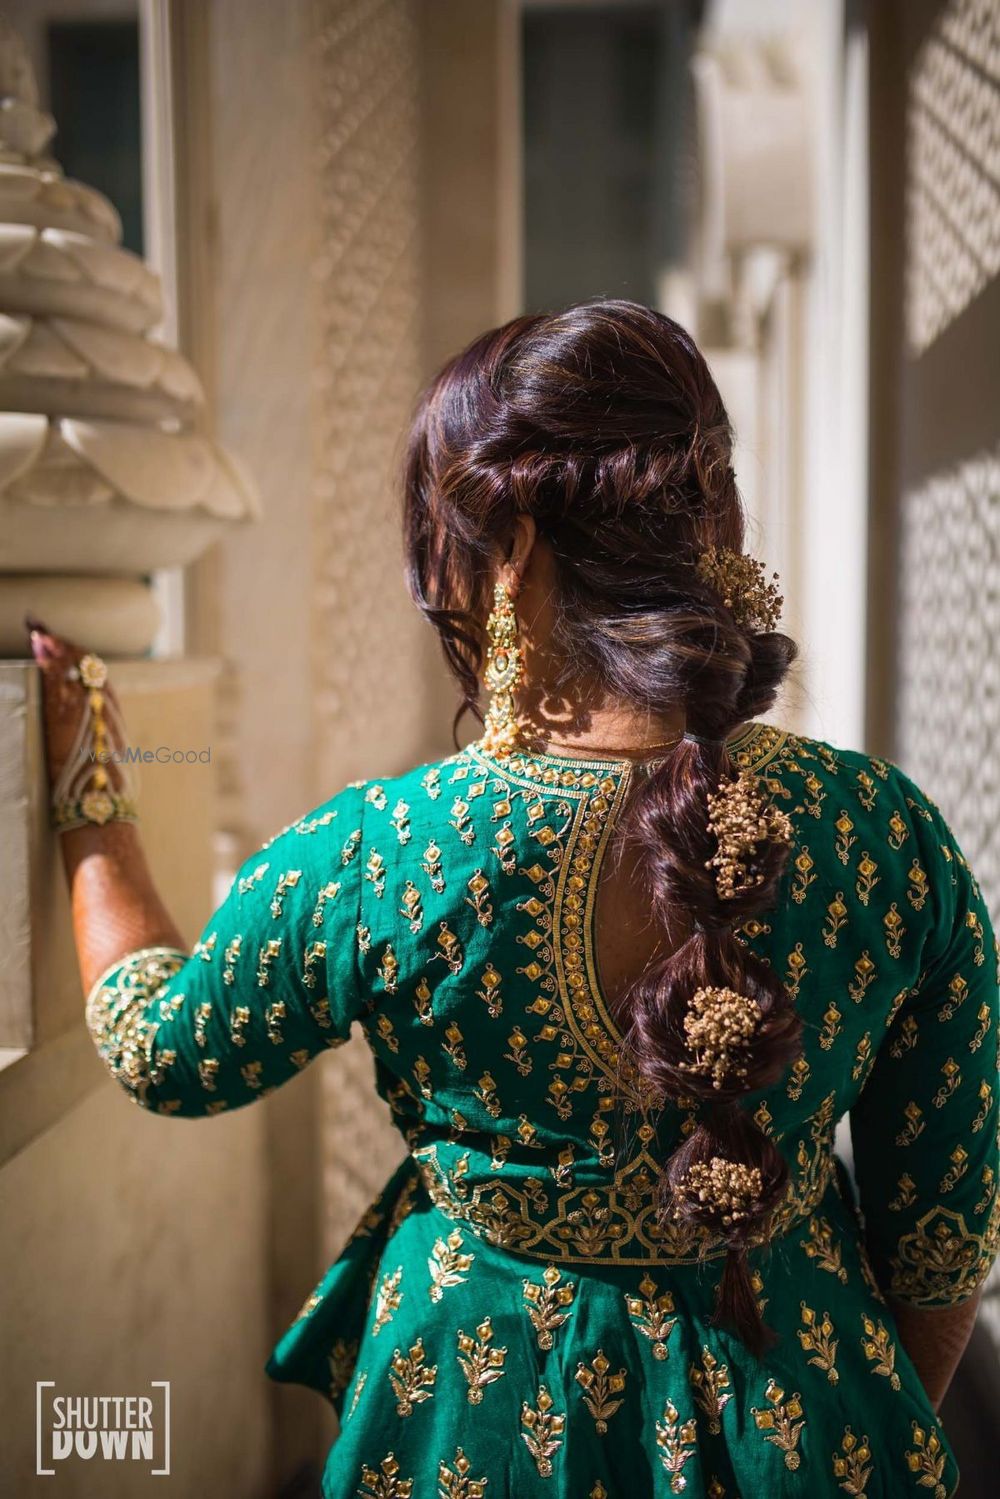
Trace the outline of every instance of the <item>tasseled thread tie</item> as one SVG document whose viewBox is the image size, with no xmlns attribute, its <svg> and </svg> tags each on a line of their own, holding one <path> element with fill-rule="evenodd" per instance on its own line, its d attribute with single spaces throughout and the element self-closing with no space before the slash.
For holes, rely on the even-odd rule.
<svg viewBox="0 0 1000 1499">
<path fill-rule="evenodd" d="M 708 795 L 709 830 L 718 843 L 717 851 L 706 863 L 706 867 L 716 871 L 716 886 L 720 900 L 732 899 L 760 885 L 765 875 L 755 864 L 755 852 L 760 845 L 771 842 L 789 844 L 792 839 L 792 826 L 789 816 L 774 805 L 760 787 L 754 773 L 745 771 L 734 779 L 722 783 L 717 791 Z"/>
<path fill-rule="evenodd" d="M 708 1162 L 694 1162 L 675 1186 L 675 1191 L 680 1197 L 707 1207 L 725 1229 L 731 1229 L 753 1218 L 758 1212 L 763 1192 L 761 1169 L 714 1155 Z"/>
<path fill-rule="evenodd" d="M 683 1022 L 686 1040 L 696 1060 L 682 1064 L 686 1071 L 711 1077 L 714 1089 L 719 1089 L 730 1078 L 745 1078 L 747 1074 L 746 1062 L 739 1057 L 751 1040 L 760 1022 L 761 1012 L 757 1001 L 728 987 L 704 987 L 697 990 L 691 998 Z"/>
</svg>

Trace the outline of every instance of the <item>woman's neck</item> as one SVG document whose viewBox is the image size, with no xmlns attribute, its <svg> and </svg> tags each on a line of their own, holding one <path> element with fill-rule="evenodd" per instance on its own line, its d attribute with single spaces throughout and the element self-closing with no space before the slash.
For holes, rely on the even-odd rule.
<svg viewBox="0 0 1000 1499">
<path fill-rule="evenodd" d="M 676 743 L 684 733 L 685 721 L 682 710 L 657 714 L 636 709 L 626 705 L 611 704 L 594 707 L 583 713 L 554 716 L 546 714 L 532 717 L 532 724 L 542 746 L 546 749 L 584 757 L 588 754 L 639 758 Z"/>
</svg>

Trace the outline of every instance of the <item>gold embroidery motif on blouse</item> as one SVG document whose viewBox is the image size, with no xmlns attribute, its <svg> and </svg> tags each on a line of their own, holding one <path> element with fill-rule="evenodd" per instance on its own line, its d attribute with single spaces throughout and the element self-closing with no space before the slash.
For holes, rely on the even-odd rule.
<svg viewBox="0 0 1000 1499">
<path fill-rule="evenodd" d="M 867 1485 L 873 1470 L 871 1464 L 872 1453 L 867 1434 L 858 1439 L 850 1427 L 846 1425 L 839 1452 L 833 1454 L 832 1461 L 833 1476 L 839 1480 L 839 1488 L 855 1499 L 866 1499 Z"/>
<path fill-rule="evenodd" d="M 538 863 L 525 871 L 540 890 L 530 913 L 551 933 L 554 974 L 561 1003 L 560 1012 L 589 1071 L 575 1071 L 571 1084 L 556 1076 L 549 1093 L 562 1119 L 568 1117 L 571 1106 L 569 1091 L 585 1091 L 594 1075 L 631 1094 L 631 1105 L 646 1106 L 651 1100 L 633 1070 L 621 1062 L 622 1036 L 600 989 L 592 937 L 598 877 L 616 817 L 627 796 L 633 772 L 631 762 L 535 757 L 517 754 L 498 762 L 474 745 L 467 751 L 471 760 L 499 780 L 528 791 L 540 785 L 559 791 L 575 809 L 564 840 L 550 828 L 546 851 L 554 867 L 551 874 Z M 754 722 L 729 744 L 732 757 L 739 770 L 759 773 L 792 740 L 787 732 Z M 532 978 L 544 978 L 545 964 L 538 958 L 523 970 Z M 538 1014 L 546 1014 L 553 1002 L 543 994 L 536 1003 Z M 553 1015 L 553 1040 L 558 1032 L 558 1015 Z"/>
<path fill-rule="evenodd" d="M 681 1422 L 678 1411 L 669 1398 L 666 1402 L 662 1419 L 656 1423 L 657 1442 L 661 1462 L 665 1471 L 670 1477 L 670 1491 L 674 1494 L 681 1494 L 687 1486 L 687 1480 L 682 1471 L 697 1449 L 697 1423 L 691 1418 Z"/>
<path fill-rule="evenodd" d="M 839 1380 L 839 1373 L 836 1367 L 836 1355 L 839 1339 L 834 1336 L 835 1328 L 829 1313 L 825 1311 L 820 1315 L 803 1301 L 799 1304 L 803 1327 L 796 1332 L 803 1351 L 810 1355 L 807 1362 L 825 1372 L 830 1383 L 836 1384 Z"/>
<path fill-rule="evenodd" d="M 623 1404 L 627 1373 L 623 1367 L 614 1374 L 609 1361 L 600 1348 L 588 1365 L 580 1361 L 574 1378 L 581 1387 L 583 1401 L 594 1420 L 597 1433 L 601 1435 L 607 1433 L 609 1420 Z"/>
<path fill-rule="evenodd" d="M 575 1287 L 571 1282 L 563 1282 L 561 1273 L 554 1265 L 549 1265 L 543 1273 L 542 1284 L 523 1279 L 523 1299 L 532 1325 L 535 1330 L 539 1349 L 546 1351 L 552 1349 L 554 1342 L 554 1334 L 567 1320 L 571 1313 Z"/>
<path fill-rule="evenodd" d="M 861 1346 L 866 1357 L 872 1365 L 870 1373 L 887 1378 L 893 1391 L 899 1391 L 901 1387 L 901 1379 L 895 1368 L 896 1349 L 885 1326 L 880 1319 L 877 1323 L 863 1312 L 861 1317 L 863 1332 L 861 1339 Z"/>
<path fill-rule="evenodd" d="M 399 1289 L 403 1271 L 400 1265 L 394 1272 L 385 1274 L 377 1292 L 375 1304 L 375 1316 L 372 1327 L 372 1336 L 375 1337 L 390 1322 L 401 1303 L 403 1294 Z"/>
<path fill-rule="evenodd" d="M 410 1415 L 417 1404 L 432 1398 L 437 1374 L 437 1365 L 426 1365 L 422 1339 L 418 1338 L 406 1355 L 399 1349 L 395 1349 L 389 1372 L 389 1380 L 397 1400 L 397 1413 L 403 1417 Z"/>
<path fill-rule="evenodd" d="M 647 1273 L 639 1283 L 639 1297 L 625 1296 L 626 1305 L 632 1323 L 643 1336 L 649 1340 L 654 1358 L 661 1362 L 669 1357 L 669 1340 L 678 1319 L 670 1314 L 675 1311 L 674 1298 L 669 1291 L 659 1294 L 655 1280 Z"/>
<path fill-rule="evenodd" d="M 468 1385 L 468 1400 L 470 1404 L 481 1404 L 485 1390 L 490 1384 L 503 1377 L 507 1348 L 493 1346 L 493 1332 L 491 1319 L 488 1315 L 476 1328 L 475 1337 L 459 1329 L 457 1333 L 458 1352 L 456 1356 Z"/>
<path fill-rule="evenodd" d="M 719 1362 L 707 1347 L 703 1347 L 701 1365 L 692 1364 L 688 1373 L 695 1400 L 705 1414 L 709 1432 L 718 1435 L 722 1429 L 721 1418 L 725 1407 L 732 1398 L 732 1393 L 727 1388 L 731 1383 L 728 1365 Z"/>
<path fill-rule="evenodd" d="M 913 1448 L 905 1453 L 907 1465 L 911 1473 L 917 1476 L 917 1484 L 932 1491 L 934 1499 L 945 1499 L 946 1491 L 943 1480 L 947 1459 L 947 1454 L 934 1427 L 927 1434 L 916 1420 L 912 1420 Z"/>
<path fill-rule="evenodd" d="M 177 949 L 161 946 L 138 950 L 114 965 L 92 987 L 86 1003 L 86 1024 L 97 1049 L 108 1068 L 136 1103 L 144 1104 L 150 1088 L 159 1085 L 166 1076 L 173 1054 L 165 1053 L 154 1067 L 151 1058 L 158 1025 L 144 1016 L 151 996 L 177 973 L 187 961 L 187 955 Z M 183 996 L 175 996 L 174 1005 L 183 1003 Z M 107 982 L 114 973 L 114 984 Z"/>
<path fill-rule="evenodd" d="M 465 1282 L 474 1259 L 474 1254 L 464 1252 L 462 1234 L 456 1228 L 445 1238 L 436 1238 L 428 1264 L 431 1276 L 429 1291 L 430 1299 L 436 1303 L 442 1300 L 445 1289 Z"/>
<path fill-rule="evenodd" d="M 536 1406 L 532 1408 L 526 1401 L 522 1407 L 521 1423 L 523 1428 L 521 1435 L 535 1463 L 539 1476 L 548 1478 L 553 1472 L 553 1458 L 561 1446 L 566 1422 L 566 1414 L 554 1412 L 552 1408 L 554 1403 L 546 1387 L 542 1384 L 539 1389 Z"/>
<path fill-rule="evenodd" d="M 377 1471 L 364 1464 L 362 1471 L 362 1487 L 357 1491 L 361 1499 L 410 1499 L 413 1492 L 413 1478 L 399 1478 L 400 1466 L 391 1451 L 380 1463 Z"/>
<path fill-rule="evenodd" d="M 786 1399 L 784 1390 L 772 1378 L 765 1389 L 765 1397 L 770 1404 L 763 1409 L 752 1408 L 751 1413 L 759 1430 L 765 1434 L 765 1440 L 775 1445 L 783 1452 L 785 1466 L 793 1471 L 799 1468 L 801 1461 L 798 1445 L 802 1429 L 806 1424 L 800 1395 L 796 1392 Z"/>
<path fill-rule="evenodd" d="M 999 1193 L 994 1199 L 990 1219 L 981 1235 L 971 1231 L 961 1213 L 937 1205 L 918 1219 L 914 1229 L 900 1238 L 896 1254 L 890 1259 L 892 1295 L 912 1305 L 934 1305 L 941 1301 L 956 1302 L 976 1288 L 995 1257 L 1000 1239 L 1000 1197 Z"/>
<path fill-rule="evenodd" d="M 470 1476 L 472 1466 L 460 1445 L 456 1451 L 451 1468 L 444 1460 L 439 1461 L 438 1476 L 438 1485 L 442 1499 L 485 1499 L 488 1480 L 485 1476 L 477 1479 Z"/>
</svg>

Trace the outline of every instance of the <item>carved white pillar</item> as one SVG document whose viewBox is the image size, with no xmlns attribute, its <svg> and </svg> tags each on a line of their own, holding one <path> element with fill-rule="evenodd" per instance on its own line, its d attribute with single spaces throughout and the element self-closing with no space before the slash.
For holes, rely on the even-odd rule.
<svg viewBox="0 0 1000 1499">
<path fill-rule="evenodd" d="M 718 0 L 709 10 L 695 67 L 698 211 L 691 267 L 700 300 L 699 335 L 738 427 L 737 474 L 760 532 L 753 538 L 783 575 L 787 627 L 808 645 L 792 688 L 778 712 L 785 721 L 802 731 L 847 744 L 863 741 L 865 715 L 868 471 L 867 407 L 868 289 L 866 32 L 842 0 Z"/>
<path fill-rule="evenodd" d="M 47 151 L 56 123 L 39 108 L 36 83 L 20 40 L 8 25 L 0 22 L 0 655 L 24 655 L 23 614 L 29 608 L 56 631 L 85 638 L 94 649 L 113 654 L 141 654 L 149 648 L 159 620 L 147 579 L 154 570 L 191 563 L 230 524 L 245 520 L 257 511 L 253 486 L 237 462 L 195 427 L 205 401 L 197 375 L 181 354 L 148 336 L 162 314 L 159 278 L 142 260 L 120 246 L 121 224 L 113 205 L 97 191 L 66 178 Z"/>
<path fill-rule="evenodd" d="M 175 1432 L 203 1431 L 205 1390 L 215 1390 L 217 1429 L 241 1432 L 239 1441 L 176 1441 L 170 1469 L 177 1493 L 270 1493 L 270 1403 L 260 1359 L 275 1328 L 267 1300 L 267 1127 L 265 1111 L 249 1110 L 191 1131 L 132 1110 L 107 1078 L 87 1035 L 59 849 L 49 826 L 37 667 L 23 660 L 0 662 L 0 925 L 5 957 L 0 974 L 0 1192 L 5 1204 L 0 1263 L 0 1315 L 11 1354 L 0 1370 L 0 1403 L 19 1414 L 3 1458 L 10 1491 L 27 1493 L 35 1482 L 34 1432 L 25 1397 L 39 1379 L 58 1379 L 68 1389 L 142 1390 L 152 1370 L 171 1383 Z M 0 653 L 25 655 L 22 613 L 29 607 L 50 625 L 118 658 L 145 652 L 158 625 L 148 575 L 193 560 L 216 536 L 254 513 L 253 490 L 236 463 L 196 429 L 203 391 L 188 362 L 148 336 L 160 316 L 160 281 L 141 260 L 120 248 L 118 214 L 100 194 L 65 179 L 45 151 L 54 126 L 38 107 L 33 79 L 14 35 L 0 25 Z M 139 802 L 143 839 L 162 895 L 189 943 L 211 909 L 211 835 L 215 822 L 214 666 L 203 661 L 115 660 L 114 674 L 132 746 L 155 757 L 141 768 Z M 99 1482 L 104 1499 L 136 1493 L 136 1475 L 111 1464 Z M 240 1306 L 224 1344 L 202 1335 L 226 1295 Z"/>
</svg>

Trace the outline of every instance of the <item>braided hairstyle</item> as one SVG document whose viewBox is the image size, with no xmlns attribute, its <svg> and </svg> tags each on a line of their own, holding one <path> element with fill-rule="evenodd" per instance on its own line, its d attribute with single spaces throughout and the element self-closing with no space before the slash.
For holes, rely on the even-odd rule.
<svg viewBox="0 0 1000 1499">
<path fill-rule="evenodd" d="M 734 765 L 724 742 L 738 725 L 768 710 L 796 653 L 795 643 L 765 620 L 750 618 L 700 564 L 706 555 L 743 552 L 744 515 L 732 468 L 733 431 L 709 368 L 690 336 L 670 318 L 628 301 L 596 301 L 555 314 L 524 316 L 480 337 L 443 369 L 422 397 L 410 435 L 404 481 L 407 570 L 411 594 L 438 632 L 467 709 L 476 713 L 495 563 L 519 513 L 531 514 L 553 557 L 557 587 L 552 656 L 562 663 L 567 694 L 581 678 L 597 680 L 611 696 L 652 713 L 682 708 L 689 734 L 635 787 L 627 818 L 654 917 L 662 927 L 684 915 L 691 934 L 669 956 L 653 961 L 623 1000 L 626 1057 L 656 1098 L 697 1102 L 697 1124 L 662 1169 L 658 1199 L 661 1218 L 682 1219 L 720 1237 L 727 1250 L 715 1314 L 758 1353 L 768 1344 L 747 1266 L 747 1249 L 762 1238 L 787 1185 L 787 1163 L 741 1102 L 743 1095 L 771 1085 L 800 1052 L 800 1023 L 783 983 L 736 935 L 738 928 L 773 903 L 788 853 L 787 827 Z"/>
</svg>

